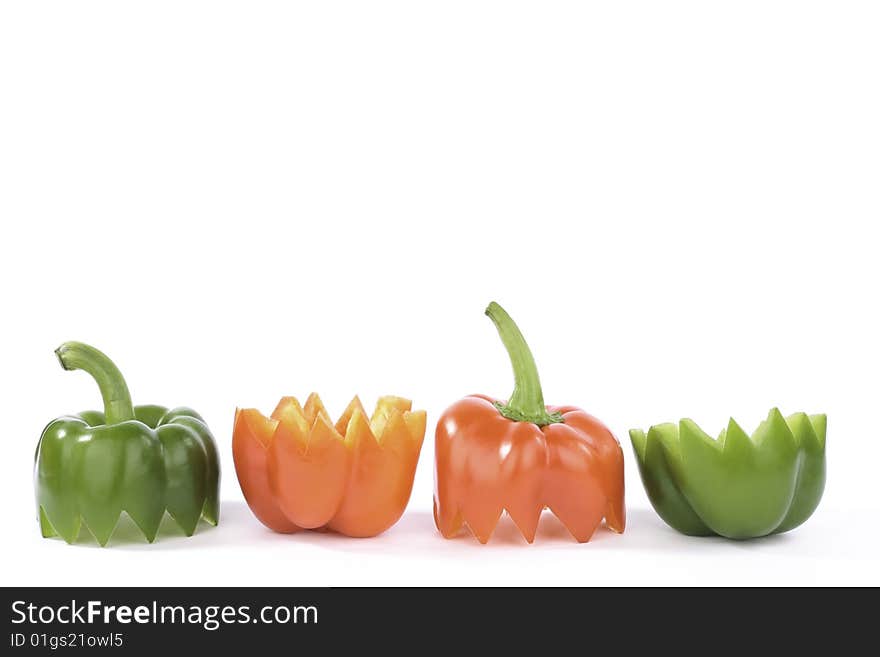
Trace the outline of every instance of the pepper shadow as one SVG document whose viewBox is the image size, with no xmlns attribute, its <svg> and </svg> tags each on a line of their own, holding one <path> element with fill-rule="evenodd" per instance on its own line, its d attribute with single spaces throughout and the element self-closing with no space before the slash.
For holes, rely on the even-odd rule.
<svg viewBox="0 0 880 657">
<path fill-rule="evenodd" d="M 453 538 L 444 538 L 436 527 L 431 511 L 417 509 L 407 511 L 397 524 L 379 536 L 366 539 L 346 537 L 332 532 L 303 532 L 295 535 L 295 539 L 322 548 L 347 552 L 405 555 L 416 556 L 448 556 L 460 559 L 484 559 L 487 552 L 518 552 L 522 550 L 547 549 L 582 549 L 607 542 L 614 544 L 619 536 L 604 526 L 600 526 L 589 543 L 578 543 L 559 520 L 547 510 L 542 514 L 534 542 L 529 545 L 513 521 L 506 513 L 502 515 L 488 543 L 482 545 L 465 526 Z"/>
<path fill-rule="evenodd" d="M 845 536 L 846 529 L 854 526 L 851 522 L 839 517 L 839 525 L 834 532 L 823 526 L 823 518 L 818 514 L 802 526 L 788 532 L 743 540 L 728 539 L 720 536 L 686 536 L 669 527 L 652 509 L 638 508 L 629 510 L 627 528 L 620 541 L 615 542 L 615 549 L 651 552 L 690 553 L 701 556 L 712 555 L 719 557 L 749 553 L 759 556 L 785 556 L 789 558 L 806 558 L 872 560 L 876 559 L 876 548 L 869 542 L 854 540 Z"/>
</svg>

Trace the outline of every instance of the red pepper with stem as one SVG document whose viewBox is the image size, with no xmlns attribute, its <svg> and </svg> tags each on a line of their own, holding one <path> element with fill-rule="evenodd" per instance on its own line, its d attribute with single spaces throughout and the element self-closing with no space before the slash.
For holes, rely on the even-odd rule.
<svg viewBox="0 0 880 657">
<path fill-rule="evenodd" d="M 481 395 L 468 396 L 449 407 L 438 421 L 435 437 L 435 482 L 434 515 L 437 527 L 445 538 L 452 538 L 465 524 L 482 544 L 489 540 L 503 511 L 507 511 L 529 544 L 534 540 L 541 512 L 547 507 L 579 542 L 588 542 L 604 518 L 608 527 L 621 534 L 625 526 L 624 487 L 624 461 L 621 446 L 609 429 L 593 416 L 574 406 L 545 406 L 535 359 L 517 326 L 503 308 L 493 301 L 485 311 L 496 326 L 513 364 L 515 387 L 510 399 L 505 402 Z"/>
</svg>

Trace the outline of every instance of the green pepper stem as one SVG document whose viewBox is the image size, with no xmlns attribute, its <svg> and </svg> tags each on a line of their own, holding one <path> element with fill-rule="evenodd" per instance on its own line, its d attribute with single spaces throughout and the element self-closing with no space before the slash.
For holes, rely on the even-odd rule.
<svg viewBox="0 0 880 657">
<path fill-rule="evenodd" d="M 494 323 L 510 358 L 514 373 L 515 385 L 514 390 L 506 404 L 499 402 L 495 404 L 499 411 L 504 417 L 516 421 L 530 422 L 540 426 L 564 422 L 560 413 L 549 413 L 544 403 L 542 390 L 535 360 L 522 334 L 513 320 L 501 306 L 492 301 L 484 312 Z"/>
<path fill-rule="evenodd" d="M 105 354 L 91 346 L 78 342 L 66 342 L 54 351 L 62 367 L 66 370 L 83 370 L 92 376 L 98 384 L 103 399 L 106 423 L 115 424 L 134 419 L 135 417 L 129 390 L 121 373 L 115 365 Z"/>
</svg>

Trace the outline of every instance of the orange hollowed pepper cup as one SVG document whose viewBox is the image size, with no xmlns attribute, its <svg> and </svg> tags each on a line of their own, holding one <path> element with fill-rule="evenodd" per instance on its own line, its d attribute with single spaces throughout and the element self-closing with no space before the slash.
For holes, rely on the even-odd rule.
<svg viewBox="0 0 880 657">
<path fill-rule="evenodd" d="M 408 503 L 426 426 L 425 411 L 411 411 L 411 401 L 396 397 L 382 397 L 369 421 L 358 397 L 354 398 L 340 419 L 334 425 L 317 394 L 312 393 L 303 408 L 294 397 L 283 397 L 269 418 L 254 409 L 237 409 L 234 422 L 233 453 L 238 480 L 250 509 L 263 524 L 276 532 L 291 533 L 306 529 L 327 529 L 352 537 L 368 537 L 380 534 L 397 522 Z"/>
<path fill-rule="evenodd" d="M 588 542 L 604 518 L 609 529 L 621 534 L 625 527 L 624 484 L 624 460 L 621 446 L 611 431 L 598 420 L 575 406 L 545 406 L 533 355 L 515 323 L 499 305 L 493 301 L 485 312 L 493 320 L 512 361 L 515 379 L 514 392 L 506 403 L 481 395 L 468 396 L 450 406 L 438 420 L 435 439 L 435 481 L 434 520 L 443 537 L 453 538 L 465 524 L 481 543 L 487 543 L 505 509 L 527 541 L 533 542 L 541 514 L 546 507 L 559 519 L 578 542 Z"/>
</svg>

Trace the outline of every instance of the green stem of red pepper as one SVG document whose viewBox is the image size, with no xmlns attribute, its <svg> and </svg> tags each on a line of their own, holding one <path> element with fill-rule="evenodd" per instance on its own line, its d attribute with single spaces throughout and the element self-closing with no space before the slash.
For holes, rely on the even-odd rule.
<svg viewBox="0 0 880 657">
<path fill-rule="evenodd" d="M 88 345 L 77 342 L 65 342 L 55 352 L 61 365 L 66 371 L 83 370 L 92 376 L 98 385 L 104 404 L 105 419 L 107 424 L 114 424 L 135 419 L 134 411 L 129 391 L 122 374 L 112 361 L 102 352 Z"/>
<path fill-rule="evenodd" d="M 514 390 L 507 403 L 496 402 L 495 405 L 503 416 L 514 421 L 530 422 L 540 426 L 564 422 L 561 413 L 550 413 L 545 406 L 538 371 L 532 354 L 522 334 L 513 320 L 499 304 L 491 302 L 484 313 L 494 322 L 510 358 L 514 372 L 515 384 Z"/>
</svg>

